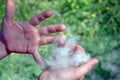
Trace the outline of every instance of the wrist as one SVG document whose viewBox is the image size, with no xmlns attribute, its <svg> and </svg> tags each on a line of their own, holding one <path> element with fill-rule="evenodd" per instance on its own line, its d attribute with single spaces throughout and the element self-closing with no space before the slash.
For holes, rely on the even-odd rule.
<svg viewBox="0 0 120 80">
<path fill-rule="evenodd" d="M 3 39 L 0 33 L 0 60 L 4 58 L 9 55 L 9 52 L 6 47 L 2 39 Z"/>
</svg>

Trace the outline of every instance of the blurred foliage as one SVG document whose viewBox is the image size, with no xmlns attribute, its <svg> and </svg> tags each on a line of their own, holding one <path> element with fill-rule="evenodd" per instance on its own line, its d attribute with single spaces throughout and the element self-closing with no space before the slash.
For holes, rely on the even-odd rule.
<svg viewBox="0 0 120 80">
<path fill-rule="evenodd" d="M 99 65 L 93 70 L 97 76 L 98 77 L 102 79 L 96 79 L 99 80 L 110 80 L 108 79 L 115 80 L 119 80 L 114 77 L 116 77 L 118 73 L 113 77 L 113 74 L 108 70 L 104 70 L 101 65 L 106 64 L 103 62 L 111 62 L 110 58 L 111 59 L 113 60 L 114 65 L 120 67 L 120 61 L 119 56 L 112 57 L 115 55 L 118 55 L 120 52 L 119 53 L 120 47 L 120 0 L 60 0 L 14 0 L 16 4 L 16 11 L 15 20 L 18 21 L 25 21 L 45 10 L 50 9 L 48 10 L 53 10 L 53 16 L 40 24 L 37 28 L 47 25 L 55 24 L 60 23 L 64 23 L 71 32 L 70 33 L 64 32 L 59 34 L 72 34 L 76 35 L 80 37 L 80 41 L 78 43 L 84 47 L 87 53 L 88 51 L 93 57 L 97 57 L 100 61 Z M 36 66 L 36 65 L 31 58 L 32 57 L 23 56 L 19 57 L 18 55 L 12 55 L 0 62 L 0 79 L 5 80 L 36 80 L 38 75 L 39 75 L 40 70 Z M 0 20 L 1 22 L 5 14 L 5 4 L 6 0 L 0 0 Z M 40 47 L 39 51 L 42 56 L 47 56 L 48 53 L 49 55 L 50 48 L 49 44 L 46 46 Z M 89 74 L 88 75 L 86 80 L 93 80 Z M 116 50 L 114 51 L 118 50 L 118 54 L 111 54 L 113 53 L 117 53 L 113 51 Z M 104 59 L 104 55 L 107 55 L 105 58 Z M 102 56 L 102 58 L 100 57 L 98 56 Z M 112 56 L 108 56 L 108 55 L 110 55 Z"/>
</svg>

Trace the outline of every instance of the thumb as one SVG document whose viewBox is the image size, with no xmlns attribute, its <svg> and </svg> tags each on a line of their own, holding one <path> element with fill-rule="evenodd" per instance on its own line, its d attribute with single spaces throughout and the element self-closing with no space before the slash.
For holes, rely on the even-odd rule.
<svg viewBox="0 0 120 80">
<path fill-rule="evenodd" d="M 92 59 L 90 60 L 86 63 L 79 67 L 74 70 L 75 74 L 76 72 L 76 77 L 84 76 L 86 74 L 98 63 L 98 61 L 95 57 L 95 59 Z"/>
<path fill-rule="evenodd" d="M 67 68 L 61 69 L 57 71 L 56 71 L 55 75 L 57 75 L 57 77 L 61 78 L 63 80 L 74 80 L 78 79 L 82 77 L 92 69 L 98 62 L 98 60 L 96 59 L 92 59 L 90 60 L 86 63 L 79 67 L 75 68 Z"/>
<path fill-rule="evenodd" d="M 6 9 L 6 18 L 9 18 L 7 19 L 12 20 L 14 16 L 15 12 L 15 7 L 14 0 L 7 0 Z"/>
</svg>

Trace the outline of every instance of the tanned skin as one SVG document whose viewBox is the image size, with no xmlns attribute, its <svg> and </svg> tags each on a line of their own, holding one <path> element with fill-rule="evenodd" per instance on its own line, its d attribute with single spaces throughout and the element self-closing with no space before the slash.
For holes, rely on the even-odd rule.
<svg viewBox="0 0 120 80">
<path fill-rule="evenodd" d="M 2 29 L 0 33 L 0 39 L 1 45 L 5 48 L 4 51 L 2 51 L 0 58 L 1 59 L 2 59 L 10 54 L 14 52 L 14 53 L 23 54 L 32 54 L 33 57 L 38 64 L 42 64 L 43 61 L 42 60 L 37 50 L 39 46 L 45 45 L 48 44 L 53 43 L 56 38 L 57 37 L 62 37 L 60 36 L 47 36 L 45 35 L 49 34 L 63 31 L 64 29 L 65 31 L 65 26 L 62 24 L 53 25 L 45 26 L 39 29 L 36 28 L 36 26 L 46 19 L 50 17 L 52 15 L 52 11 L 46 11 L 40 14 L 39 14 L 36 16 L 27 21 L 23 22 L 18 22 L 14 21 L 15 7 L 14 0 L 7 0 L 6 9 L 6 13 L 4 18 L 2 22 Z M 41 37 L 44 36 L 45 36 L 47 37 Z"/>
</svg>

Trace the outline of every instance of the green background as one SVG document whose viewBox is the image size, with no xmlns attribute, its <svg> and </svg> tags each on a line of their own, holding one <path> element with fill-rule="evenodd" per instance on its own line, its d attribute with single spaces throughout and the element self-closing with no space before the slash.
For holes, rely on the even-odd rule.
<svg viewBox="0 0 120 80">
<path fill-rule="evenodd" d="M 52 10 L 53 12 L 53 16 L 40 24 L 41 25 L 37 26 L 39 28 L 43 26 L 61 23 L 65 24 L 70 31 L 66 31 L 61 33 L 56 33 L 59 34 L 63 34 L 67 35 L 72 34 L 79 36 L 79 39 L 78 44 L 83 46 L 83 47 L 86 51 L 88 53 L 92 55 L 92 57 L 97 57 L 99 60 L 99 64 L 90 72 L 86 75 L 85 80 L 120 80 L 120 29 L 120 0 L 14 0 L 16 5 L 16 11 L 15 20 L 18 21 L 25 21 L 38 14 L 46 10 Z M 13 54 L 0 61 L 0 80 L 37 80 L 37 78 L 42 70 L 34 61 L 31 55 L 21 55 Z M 46 45 L 39 48 L 39 51 L 43 58 L 49 54 L 50 48 L 51 45 Z M 6 0 L 0 0 L 0 19 L 1 23 L 0 24 L 2 23 L 2 20 L 5 14 L 5 6 Z"/>
</svg>

